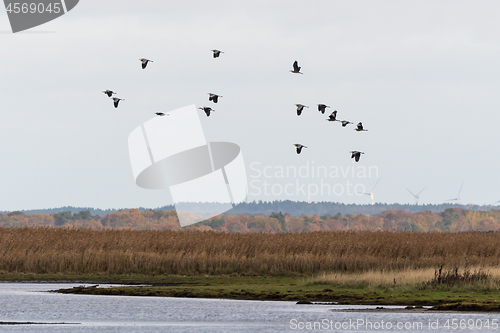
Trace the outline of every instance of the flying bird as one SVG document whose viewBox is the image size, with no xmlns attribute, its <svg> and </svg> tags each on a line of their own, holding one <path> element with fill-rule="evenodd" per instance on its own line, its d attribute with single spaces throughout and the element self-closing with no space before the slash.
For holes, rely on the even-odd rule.
<svg viewBox="0 0 500 333">
<path fill-rule="evenodd" d="M 138 59 L 142 62 L 142 69 L 145 69 L 147 66 L 148 62 L 152 62 L 154 61 L 144 58 L 140 58 L 142 59 Z"/>
<path fill-rule="evenodd" d="M 293 73 L 304 74 L 300 72 L 301 67 L 298 66 L 298 62 L 296 60 L 293 64 L 293 70 L 289 71 Z"/>
<path fill-rule="evenodd" d="M 331 107 L 324 104 L 319 104 L 317 105 L 318 107 L 318 111 L 320 111 L 323 115 L 325 112 L 326 108 L 330 108 Z"/>
<path fill-rule="evenodd" d="M 117 94 L 116 93 L 110 90 L 106 90 L 102 92 L 108 96 L 108 97 L 112 97 L 113 94 Z"/>
<path fill-rule="evenodd" d="M 325 120 L 329 121 L 338 121 L 336 120 L 337 112 L 336 110 L 332 112 L 328 119 Z"/>
<path fill-rule="evenodd" d="M 125 100 L 123 99 L 121 99 L 119 98 L 114 97 L 112 98 L 114 102 L 114 107 L 117 108 L 118 108 L 118 105 L 121 100 Z"/>
<path fill-rule="evenodd" d="M 307 147 L 301 144 L 295 144 L 293 145 L 297 148 L 296 149 L 297 154 L 300 154 L 303 148 L 307 148 Z"/>
<path fill-rule="evenodd" d="M 360 121 L 357 125 L 357 128 L 354 130 L 359 131 L 368 131 L 364 129 L 363 130 L 363 126 L 361 122 Z"/>
<path fill-rule="evenodd" d="M 168 114 L 167 114 L 160 112 L 156 112 L 155 114 L 159 116 L 166 116 L 167 115 L 168 117 Z"/>
<path fill-rule="evenodd" d="M 355 158 L 355 161 L 358 162 L 359 162 L 359 161 L 361 154 L 364 154 L 364 152 L 354 151 L 349 152 L 351 153 L 351 158 Z"/>
<path fill-rule="evenodd" d="M 212 112 L 216 111 L 209 107 L 199 107 L 199 109 L 204 111 L 206 113 L 207 117 L 209 117 L 211 112 Z"/>
<path fill-rule="evenodd" d="M 217 58 L 219 57 L 221 53 L 223 53 L 225 52 L 215 49 L 210 51 L 214 52 L 213 53 L 213 58 Z"/>
<path fill-rule="evenodd" d="M 297 115 L 300 116 L 304 108 L 308 108 L 310 107 L 300 104 L 295 104 L 295 105 L 297 108 Z"/>
<path fill-rule="evenodd" d="M 220 97 L 224 97 L 223 96 L 211 93 L 207 93 L 209 94 L 209 101 L 214 101 L 212 102 L 216 103 L 218 102 L 218 98 Z"/>
<path fill-rule="evenodd" d="M 352 124 L 354 123 L 345 120 L 341 121 L 338 121 L 342 123 L 342 127 L 346 127 L 348 124 Z"/>
</svg>

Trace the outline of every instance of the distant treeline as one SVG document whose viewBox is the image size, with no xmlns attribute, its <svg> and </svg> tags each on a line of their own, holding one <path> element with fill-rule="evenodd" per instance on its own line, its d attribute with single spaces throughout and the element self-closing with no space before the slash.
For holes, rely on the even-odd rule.
<svg viewBox="0 0 500 333">
<path fill-rule="evenodd" d="M 66 211 L 49 214 L 27 214 L 18 211 L 9 213 L 0 214 L 0 227 L 35 227 L 42 226 L 51 227 L 134 230 L 210 230 L 247 233 L 254 232 L 278 233 L 282 232 L 341 231 L 353 230 L 358 231 L 368 230 L 431 232 L 500 231 L 500 210 L 477 211 L 460 208 L 449 208 L 441 212 L 422 211 L 414 213 L 403 210 L 387 210 L 371 216 L 363 214 L 340 214 L 308 215 L 294 216 L 287 212 L 272 212 L 268 215 L 264 214 L 257 215 L 245 214 L 224 214 L 187 227 L 181 228 L 175 210 L 146 210 L 132 209 L 116 211 L 103 216 L 97 214 L 93 215 L 90 210 L 81 211 L 77 213 Z M 192 213 L 192 217 L 199 217 L 196 213 Z"/>
<path fill-rule="evenodd" d="M 241 214 L 254 215 L 269 215 L 273 212 L 286 212 L 296 217 L 303 215 L 324 215 L 329 214 L 334 215 L 339 213 L 343 215 L 348 214 L 354 214 L 375 215 L 388 210 L 403 210 L 414 213 L 422 211 L 439 212 L 443 212 L 449 208 L 460 208 L 477 211 L 482 210 L 490 210 L 496 208 L 495 206 L 461 205 L 448 203 L 442 204 L 414 205 L 406 204 L 388 204 L 378 203 L 374 205 L 365 204 L 367 205 L 348 204 L 329 202 L 310 202 L 285 200 L 285 201 L 257 201 L 246 203 L 241 203 L 226 213 L 230 214 L 241 215 Z M 88 210 L 93 215 L 99 215 L 103 217 L 111 213 L 119 211 L 121 209 L 109 209 L 105 210 L 87 207 L 75 207 L 65 206 L 67 207 L 33 210 L 23 210 L 23 214 L 49 214 L 69 211 L 74 214 L 79 212 Z M 182 203 L 183 207 L 194 213 L 209 213 L 223 211 L 225 205 L 218 203 Z M 174 204 L 153 209 L 156 210 L 171 210 L 175 209 Z M 136 209 L 142 212 L 152 209 L 140 207 Z"/>
</svg>

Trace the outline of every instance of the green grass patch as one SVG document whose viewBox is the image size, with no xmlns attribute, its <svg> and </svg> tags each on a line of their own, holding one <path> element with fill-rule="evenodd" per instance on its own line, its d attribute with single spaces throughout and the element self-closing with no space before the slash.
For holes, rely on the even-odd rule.
<svg viewBox="0 0 500 333">
<path fill-rule="evenodd" d="M 65 293 L 104 295 L 149 296 L 176 297 L 217 298 L 252 300 L 306 301 L 315 302 L 336 302 L 340 304 L 361 305 L 411 305 L 430 306 L 455 303 L 462 303 L 489 304 L 493 306 L 500 305 L 500 291 L 478 286 L 429 287 L 421 284 L 413 285 L 384 285 L 372 286 L 331 284 L 331 285 L 307 283 L 305 278 L 277 277 L 234 277 L 230 276 L 212 277 L 174 277 L 170 276 L 156 282 L 164 285 L 148 286 L 129 286 L 109 288 L 77 287 L 58 291 Z"/>
<path fill-rule="evenodd" d="M 437 310 L 478 311 L 500 311 L 500 290 L 485 283 L 480 283 L 449 285 L 431 285 L 423 283 L 394 285 L 390 284 L 369 285 L 362 283 L 315 283 L 304 277 L 223 276 L 121 275 L 92 274 L 88 275 L 55 274 L 14 274 L 0 273 L 0 281 L 26 282 L 30 281 L 47 282 L 81 282 L 96 284 L 106 284 L 110 283 L 136 285 L 109 288 L 81 287 L 60 290 L 57 292 L 66 293 L 101 295 L 145 296 L 173 297 L 216 298 L 248 300 L 267 300 L 336 303 L 349 305 L 376 305 L 433 306 Z"/>
</svg>

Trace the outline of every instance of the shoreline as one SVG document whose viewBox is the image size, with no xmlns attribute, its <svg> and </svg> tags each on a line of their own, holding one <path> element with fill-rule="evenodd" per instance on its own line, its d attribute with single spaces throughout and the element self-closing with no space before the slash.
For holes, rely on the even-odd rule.
<svg viewBox="0 0 500 333">
<path fill-rule="evenodd" d="M 77 286 L 72 288 L 55 290 L 51 292 L 71 294 L 169 297 L 190 298 L 209 298 L 269 301 L 289 301 L 301 304 L 336 305 L 405 306 L 418 307 L 410 309 L 397 309 L 406 312 L 464 311 L 471 312 L 500 312 L 500 303 L 495 300 L 500 299 L 500 290 L 492 290 L 488 293 L 478 290 L 452 289 L 417 289 L 415 285 L 401 286 L 385 286 L 367 287 L 318 284 L 310 283 L 306 277 L 233 276 L 155 276 L 133 275 L 52 275 L 34 274 L 18 275 L 2 273 L 0 277 L 0 283 L 37 283 L 41 284 L 56 283 L 91 284 L 91 286 Z M 390 309 L 367 309 L 364 311 L 395 311 Z M 118 286 L 102 288 L 97 287 L 102 284 Z M 432 310 L 423 310 L 423 306 L 432 308 Z"/>
</svg>

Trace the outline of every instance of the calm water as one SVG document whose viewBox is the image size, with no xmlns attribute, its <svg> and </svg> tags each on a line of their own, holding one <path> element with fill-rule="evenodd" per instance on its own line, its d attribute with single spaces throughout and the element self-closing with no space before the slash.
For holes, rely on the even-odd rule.
<svg viewBox="0 0 500 333">
<path fill-rule="evenodd" d="M 500 320 L 499 314 L 457 313 L 406 313 L 336 312 L 331 310 L 361 309 L 374 308 L 369 306 L 349 306 L 297 305 L 293 302 L 273 302 L 147 297 L 73 295 L 50 293 L 46 291 L 80 285 L 82 284 L 20 284 L 0 283 L 0 321 L 6 322 L 73 323 L 77 324 L 65 324 L 0 326 L 0 332 L 244 332 L 278 332 L 313 331 L 306 329 L 308 323 L 316 322 L 317 331 L 356 332 L 472 332 L 482 331 L 500 332 L 500 328 L 493 329 L 494 324 Z M 476 329 L 480 325 L 484 326 L 490 324 L 490 329 Z M 435 326 L 429 328 L 429 321 Z M 453 323 L 458 327 L 453 330 Z M 436 320 L 439 327 L 435 328 Z M 449 328 L 445 326 L 448 320 Z"/>
</svg>

